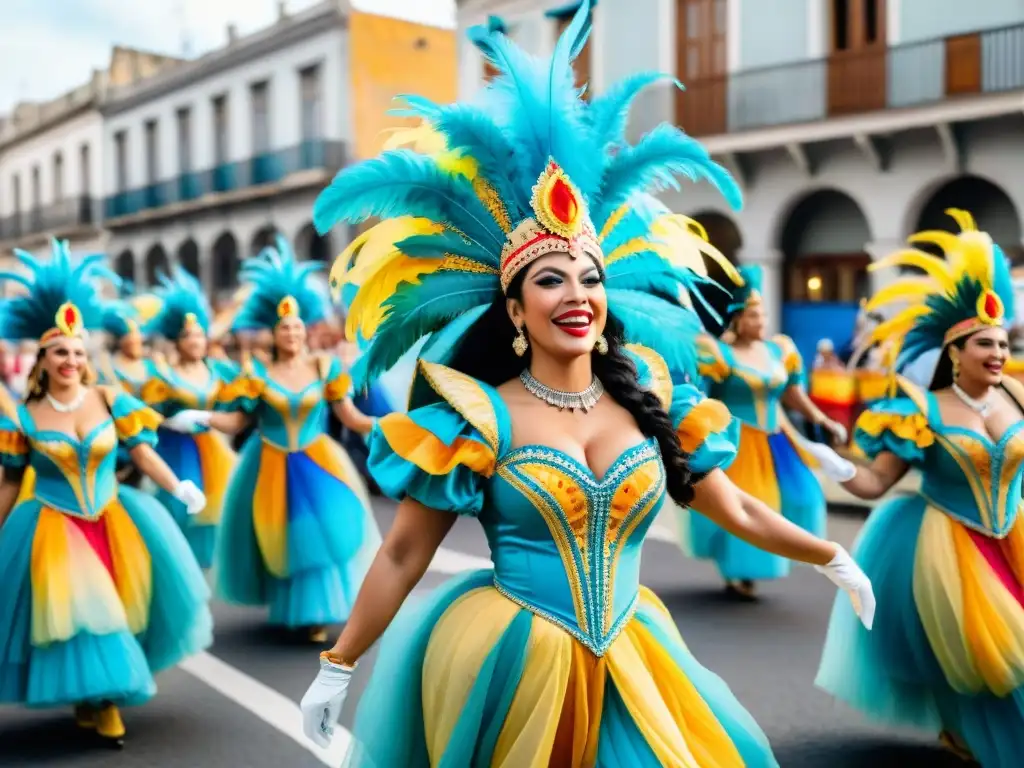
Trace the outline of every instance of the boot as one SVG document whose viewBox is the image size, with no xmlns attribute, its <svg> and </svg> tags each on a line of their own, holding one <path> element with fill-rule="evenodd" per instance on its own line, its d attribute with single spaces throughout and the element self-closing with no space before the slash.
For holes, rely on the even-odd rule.
<svg viewBox="0 0 1024 768">
<path fill-rule="evenodd" d="M 119 710 L 115 705 L 107 703 L 96 715 L 96 730 L 98 735 L 113 746 L 122 747 L 124 743 L 125 729 Z"/>
<path fill-rule="evenodd" d="M 93 707 L 86 704 L 79 704 L 74 707 L 74 716 L 76 724 L 79 728 L 86 729 L 94 729 L 96 726 L 96 714 Z"/>
</svg>

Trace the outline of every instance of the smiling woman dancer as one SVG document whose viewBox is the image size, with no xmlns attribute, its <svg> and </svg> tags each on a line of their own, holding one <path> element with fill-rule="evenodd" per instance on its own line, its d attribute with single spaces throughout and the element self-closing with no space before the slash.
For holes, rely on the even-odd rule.
<svg viewBox="0 0 1024 768">
<path fill-rule="evenodd" d="M 869 517 L 854 554 L 883 593 L 873 633 L 863 633 L 844 604 L 835 605 L 818 677 L 820 686 L 873 717 L 895 725 L 916 726 L 940 732 L 943 743 L 966 758 L 971 753 L 986 768 L 1019 767 L 1024 749 L 1024 524 L 1019 516 L 1024 470 L 1024 385 L 1002 374 L 1009 352 L 1007 325 L 1014 299 L 1006 257 L 965 211 L 950 210 L 962 233 L 923 232 L 910 240 L 942 247 L 947 261 L 913 249 L 898 252 L 874 265 L 924 269 L 928 276 L 905 278 L 883 289 L 868 306 L 870 310 L 898 300 L 910 306 L 874 331 L 874 338 L 903 341 L 897 365 L 901 367 L 938 348 L 942 352 L 929 388 L 921 387 L 900 376 L 896 396 L 878 403 L 859 418 L 854 437 L 872 464 L 855 467 L 819 445 L 811 446 L 827 472 L 853 494 L 870 500 L 883 496 L 911 467 L 921 472 L 921 491 L 884 502 Z"/>
<path fill-rule="evenodd" d="M 776 766 L 767 739 L 722 681 L 696 663 L 662 603 L 638 583 L 641 543 L 653 519 L 669 498 L 685 505 L 695 499 L 726 528 L 779 552 L 815 564 L 873 608 L 870 586 L 840 546 L 812 537 L 736 489 L 717 468 L 734 450 L 721 434 L 729 420 L 721 405 L 672 380 L 666 360 L 650 348 L 623 348 L 624 325 L 675 327 L 684 309 L 659 295 L 679 296 L 679 276 L 658 254 L 645 220 L 631 211 L 632 196 L 672 172 L 711 178 L 735 197 L 735 186 L 700 146 L 672 126 L 659 127 L 635 147 L 619 145 L 625 110 L 642 81 L 586 106 L 573 88 L 571 62 L 589 33 L 589 3 L 585 1 L 548 61 L 527 57 L 502 36 L 474 29 L 474 40 L 505 74 L 488 90 L 484 107 L 409 102 L 445 137 L 449 150 L 430 157 L 398 150 L 343 171 L 319 198 L 313 215 L 318 228 L 378 215 L 398 248 L 382 247 L 372 268 L 367 237 L 355 266 L 365 277 L 352 306 L 372 341 L 353 371 L 359 382 L 374 378 L 428 332 L 408 413 L 385 416 L 372 434 L 371 472 L 386 493 L 402 500 L 394 523 L 363 585 L 351 617 L 302 702 L 306 734 L 326 744 L 357 659 L 388 628 L 376 667 L 357 714 L 350 765 L 413 768 L 435 765 L 543 766 Z M 456 578 L 423 604 L 396 615 L 460 513 L 480 518 L 490 542 L 494 568 Z"/>
<path fill-rule="evenodd" d="M 75 705 L 78 724 L 119 745 L 125 733 L 118 706 L 141 704 L 155 694 L 153 675 L 212 643 L 207 585 L 184 539 L 160 504 L 136 490 L 118 484 L 114 475 L 117 446 L 126 445 L 139 469 L 196 513 L 206 504 L 203 495 L 190 481 L 179 481 L 152 449 L 159 416 L 118 387 L 94 386 L 85 346 L 86 330 L 99 328 L 101 309 L 94 284 L 99 274 L 99 257 L 89 257 L 74 265 L 64 243 L 54 243 L 52 260 L 42 264 L 28 254 L 16 251 L 29 276 L 0 275 L 25 287 L 28 294 L 0 302 L 0 338 L 38 339 L 40 352 L 30 375 L 30 391 L 26 403 L 14 408 L 0 400 L 0 464 L 4 469 L 0 493 L 0 561 L 5 576 L 0 581 L 0 701 L 36 707 Z M 34 469 L 35 481 L 31 492 L 11 510 L 25 467 Z"/>
</svg>

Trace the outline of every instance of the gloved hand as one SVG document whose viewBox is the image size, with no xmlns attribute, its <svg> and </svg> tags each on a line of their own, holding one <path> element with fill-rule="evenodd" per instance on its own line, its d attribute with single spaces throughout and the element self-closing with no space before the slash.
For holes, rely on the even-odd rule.
<svg viewBox="0 0 1024 768">
<path fill-rule="evenodd" d="M 196 427 L 208 427 L 212 416 L 212 412 L 197 410 L 184 410 L 162 421 L 161 426 L 176 432 L 189 433 L 195 431 Z"/>
<path fill-rule="evenodd" d="M 849 437 L 846 427 L 842 424 L 828 418 L 821 426 L 829 433 L 831 434 L 836 444 L 847 445 Z"/>
<path fill-rule="evenodd" d="M 857 475 L 856 465 L 840 456 L 830 447 L 819 442 L 801 441 L 801 447 L 813 456 L 819 464 L 822 471 L 829 479 L 839 482 L 847 482 Z"/>
<path fill-rule="evenodd" d="M 834 584 L 847 593 L 854 609 L 863 624 L 869 631 L 872 627 L 876 604 L 871 583 L 869 579 L 843 547 L 837 545 L 837 551 L 833 559 L 826 565 L 815 565 L 814 568 L 831 580 Z"/>
<path fill-rule="evenodd" d="M 183 480 L 178 483 L 173 492 L 173 496 L 178 500 L 184 504 L 189 515 L 195 515 L 201 512 L 205 509 L 207 502 L 205 495 L 191 480 Z"/>
<path fill-rule="evenodd" d="M 304 734 L 317 745 L 325 748 L 329 745 L 343 705 L 354 667 L 347 667 L 334 663 L 322 655 L 320 659 L 320 671 L 301 700 L 300 707 L 302 714 Z"/>
</svg>

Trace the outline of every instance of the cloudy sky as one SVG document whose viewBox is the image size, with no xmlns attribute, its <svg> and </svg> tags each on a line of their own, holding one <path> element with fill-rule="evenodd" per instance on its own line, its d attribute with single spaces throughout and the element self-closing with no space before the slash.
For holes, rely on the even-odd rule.
<svg viewBox="0 0 1024 768">
<path fill-rule="evenodd" d="M 276 16 L 278 0 L 0 0 L 0 28 L 4 40 L 0 48 L 0 115 L 22 100 L 48 100 L 87 81 L 93 69 L 106 66 L 112 45 L 118 44 L 180 55 L 187 44 L 190 55 L 197 55 L 225 43 L 227 24 L 234 23 L 242 34 L 271 24 Z M 355 8 L 443 26 L 454 25 L 454 0 L 352 0 Z M 314 4 L 319 0 L 287 0 L 287 9 L 296 11 Z"/>
</svg>

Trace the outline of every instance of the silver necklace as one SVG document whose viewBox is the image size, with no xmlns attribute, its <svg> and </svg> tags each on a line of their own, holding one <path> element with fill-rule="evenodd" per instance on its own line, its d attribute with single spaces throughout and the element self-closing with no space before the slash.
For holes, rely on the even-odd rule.
<svg viewBox="0 0 1024 768">
<path fill-rule="evenodd" d="M 594 377 L 591 384 L 584 390 L 580 392 L 568 392 L 552 389 L 539 381 L 527 370 L 523 370 L 520 375 L 520 379 L 527 391 L 544 402 L 561 410 L 589 412 L 597 403 L 604 393 L 604 387 L 598 378 Z"/>
<path fill-rule="evenodd" d="M 992 406 L 991 399 L 991 389 L 983 398 L 977 399 L 969 395 L 957 384 L 953 382 L 952 389 L 955 395 L 966 405 L 981 416 L 986 417 L 990 411 Z"/>
<path fill-rule="evenodd" d="M 64 403 L 54 398 L 50 393 L 46 393 L 46 399 L 54 410 L 60 413 L 69 413 L 77 410 L 83 403 L 87 392 L 83 387 L 73 400 L 67 403 Z"/>
</svg>

